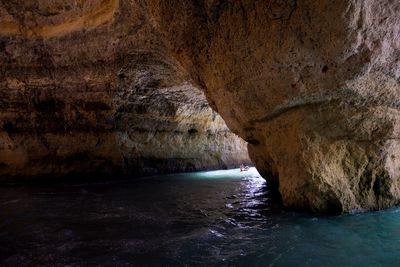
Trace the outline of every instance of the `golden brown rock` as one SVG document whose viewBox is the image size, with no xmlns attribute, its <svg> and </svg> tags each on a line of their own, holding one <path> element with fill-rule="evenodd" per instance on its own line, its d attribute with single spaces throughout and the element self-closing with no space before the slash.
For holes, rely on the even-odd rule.
<svg viewBox="0 0 400 267">
<path fill-rule="evenodd" d="M 341 212 L 359 208 L 378 209 L 398 204 L 400 200 L 399 130 L 400 122 L 399 104 L 400 88 L 399 82 L 400 70 L 400 2 L 388 0 L 376 1 L 340 0 L 330 1 L 212 1 L 159 1 L 150 2 L 148 9 L 153 15 L 159 29 L 169 41 L 171 49 L 180 61 L 204 89 L 213 107 L 217 109 L 232 130 L 249 142 L 250 155 L 263 175 L 279 181 L 279 189 L 286 206 L 301 209 Z M 171 8 L 180 12 L 169 12 Z"/>
<path fill-rule="evenodd" d="M 390 0 L 368 1 L 357 0 L 285 1 L 208 0 L 204 1 L 174 0 L 128 1 L 78 1 L 72 7 L 60 0 L 50 1 L 42 0 L 40 5 L 29 1 L 21 6 L 12 1 L 3 1 L 0 7 L 1 21 L 1 62 L 3 79 L 1 105 L 14 122 L 20 117 L 26 130 L 35 125 L 50 125 L 50 119 L 39 124 L 40 114 L 48 114 L 41 104 L 49 94 L 63 93 L 55 99 L 70 99 L 70 103 L 87 103 L 89 98 L 96 103 L 106 103 L 102 112 L 77 112 L 75 104 L 53 101 L 51 105 L 55 117 L 51 121 L 60 120 L 59 105 L 67 107 L 70 121 L 61 123 L 80 129 L 88 128 L 86 136 L 113 136 L 115 132 L 108 122 L 111 115 L 120 116 L 126 127 L 136 120 L 141 128 L 145 121 L 113 112 L 130 104 L 136 105 L 141 102 L 128 100 L 142 89 L 142 80 L 150 88 L 167 88 L 174 93 L 179 85 L 185 92 L 176 93 L 182 96 L 194 94 L 189 88 L 198 87 L 203 90 L 211 106 L 223 117 L 230 129 L 248 141 L 251 158 L 266 178 L 278 183 L 285 206 L 316 211 L 348 211 L 359 208 L 379 209 L 400 203 L 399 151 L 400 39 L 400 2 Z M 29 161 L 18 146 L 4 151 L 16 154 L 14 165 Z M 31 110 L 29 105 L 38 105 L 39 111 L 31 118 L 26 115 L 15 115 L 11 110 Z M 117 144 L 135 147 L 123 133 Z M 3 128 L 18 129 L 14 124 L 5 123 Z M 145 94 L 144 102 L 152 102 L 151 94 Z M 120 153 L 115 153 L 112 162 L 119 162 Z M 101 141 L 99 152 L 108 151 Z M 130 159 L 134 155 L 130 152 L 121 154 Z M 152 81 L 162 81 L 162 85 L 151 85 Z M 147 68 L 147 54 L 151 62 Z M 165 68 L 172 72 L 165 76 Z M 133 81 L 139 81 L 138 88 Z"/>
<path fill-rule="evenodd" d="M 0 170 L 1 180 L 21 178 L 32 179 L 38 176 L 47 176 L 51 178 L 68 175 L 91 176 L 107 174 L 147 174 L 231 167 L 249 161 L 245 142 L 229 131 L 221 117 L 209 107 L 203 93 L 192 84 L 188 76 L 178 63 L 170 57 L 157 33 L 150 24 L 139 3 L 132 1 L 101 0 L 87 1 L 0 1 Z"/>
</svg>

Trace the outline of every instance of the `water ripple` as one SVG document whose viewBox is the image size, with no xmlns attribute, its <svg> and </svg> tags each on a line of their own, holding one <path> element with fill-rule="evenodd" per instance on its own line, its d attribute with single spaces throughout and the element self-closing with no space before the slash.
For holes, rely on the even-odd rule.
<svg viewBox="0 0 400 267">
<path fill-rule="evenodd" d="M 206 172 L 155 177 L 138 181 L 90 184 L 42 186 L 18 188 L 0 188 L 0 244 L 8 244 L 0 247 L 0 266 L 104 265 L 117 266 L 123 265 L 148 266 L 299 266 L 398 266 L 400 255 L 398 248 L 400 244 L 400 208 L 379 212 L 354 211 L 355 214 L 331 217 L 307 215 L 284 211 L 280 204 L 278 196 L 268 189 L 268 184 L 254 168 L 247 172 L 241 172 L 237 169 L 212 172 Z"/>
</svg>

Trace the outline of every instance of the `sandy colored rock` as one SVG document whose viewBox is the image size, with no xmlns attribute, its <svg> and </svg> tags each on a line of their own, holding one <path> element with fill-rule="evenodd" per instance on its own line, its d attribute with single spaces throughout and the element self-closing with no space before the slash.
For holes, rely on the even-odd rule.
<svg viewBox="0 0 400 267">
<path fill-rule="evenodd" d="M 77 1 L 74 6 L 66 7 L 64 1 L 43 1 L 37 6 L 29 2 L 21 6 L 12 1 L 2 1 L 0 8 L 1 25 L 19 25 L 18 30 L 2 27 L 1 48 L 2 84 L 2 110 L 8 110 L 3 116 L 18 116 L 12 110 L 29 110 L 20 106 L 45 98 L 41 92 L 64 92 L 58 99 L 71 99 L 77 103 L 80 96 L 100 104 L 102 112 L 68 112 L 71 127 L 85 129 L 93 135 L 113 135 L 118 131 L 118 145 L 125 147 L 137 147 L 125 133 L 131 122 L 136 120 L 141 127 L 146 127 L 145 116 L 138 118 L 114 110 L 128 105 L 136 85 L 130 86 L 131 81 L 147 81 L 157 67 L 172 66 L 173 71 L 161 80 L 167 84 L 149 86 L 159 92 L 164 88 L 184 98 L 197 94 L 189 89 L 195 87 L 203 90 L 211 107 L 222 116 L 230 129 L 248 142 L 251 157 L 264 177 L 278 184 L 285 205 L 292 208 L 339 212 L 362 208 L 377 209 L 388 207 L 400 203 L 399 174 L 399 139 L 400 15 L 400 2 L 391 0 L 371 1 L 354 0 L 290 1 L 194 1 L 184 0 L 118 1 Z M 28 125 L 48 112 L 42 107 L 42 113 L 18 115 Z M 117 129 L 109 128 L 110 115 L 117 115 L 124 124 Z M 134 152 L 116 153 L 111 162 L 120 162 L 120 157 L 135 158 Z M 83 24 L 78 22 L 97 14 L 98 10 L 106 10 L 100 18 Z M 138 93 L 144 102 L 152 102 L 151 93 Z M 44 29 L 58 26 L 62 29 L 49 36 Z M 138 71 L 129 64 L 136 59 L 144 68 Z M 149 68 L 140 58 L 157 58 L 158 62 L 152 60 Z M 31 160 L 21 156 L 15 163 L 20 165 Z M 165 118 L 163 108 L 156 106 L 155 112 Z M 19 149 L 8 148 L 7 152 L 22 155 Z M 140 106 L 140 101 L 132 100 L 133 106 Z M 61 27 L 73 21 L 74 27 Z M 213 114 L 205 109 L 200 114 Z M 5 123 L 3 128 L 14 129 Z M 60 117 L 54 117 L 50 121 L 58 121 Z M 127 75 L 120 69 L 128 68 Z M 54 102 L 55 111 L 60 106 Z M 108 151 L 105 147 L 98 151 Z"/>
<path fill-rule="evenodd" d="M 249 161 L 245 142 L 229 131 L 221 117 L 210 108 L 202 91 L 192 83 L 189 76 L 176 60 L 170 57 L 161 39 L 150 23 L 140 4 L 133 1 L 55 1 L 0 1 L 0 180 L 34 179 L 43 176 L 53 179 L 65 176 L 84 176 L 95 177 L 101 175 L 138 175 L 233 167 Z"/>
<path fill-rule="evenodd" d="M 250 155 L 264 176 L 277 182 L 285 205 L 292 208 L 339 212 L 362 208 L 379 209 L 398 204 L 400 200 L 399 179 L 399 136 L 400 16 L 400 3 L 395 1 L 215 1 L 210 0 L 203 3 L 188 1 L 153 1 L 148 7 L 177 57 L 203 87 L 210 102 L 226 121 L 229 127 L 249 142 Z M 168 12 L 171 6 L 180 12 Z"/>
</svg>

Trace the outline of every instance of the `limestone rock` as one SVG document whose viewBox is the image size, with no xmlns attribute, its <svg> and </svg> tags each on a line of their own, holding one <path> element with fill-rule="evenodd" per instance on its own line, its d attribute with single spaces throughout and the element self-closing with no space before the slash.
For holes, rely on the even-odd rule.
<svg viewBox="0 0 400 267">
<path fill-rule="evenodd" d="M 362 0 L 280 1 L 210 0 L 202 1 L 180 0 L 111 0 L 75 1 L 73 5 L 61 0 L 26 1 L 22 4 L 13 1 L 0 1 L 0 19 L 1 105 L 3 126 L 3 156 L 16 170 L 26 169 L 27 162 L 43 162 L 48 151 L 57 143 L 70 144 L 61 149 L 63 155 L 72 155 L 79 138 L 87 138 L 86 149 L 97 160 L 106 157 L 99 166 L 112 168 L 119 162 L 137 167 L 137 148 L 136 138 L 154 136 L 163 139 L 162 133 L 148 130 L 150 122 L 141 103 L 153 104 L 158 126 L 164 120 L 172 122 L 159 127 L 169 132 L 177 121 L 184 123 L 176 128 L 179 136 L 192 129 L 198 130 L 197 134 L 208 133 L 190 124 L 189 113 L 185 112 L 187 104 L 177 107 L 175 95 L 190 103 L 190 97 L 200 94 L 195 88 L 202 89 L 212 108 L 222 116 L 230 129 L 248 142 L 251 157 L 265 178 L 278 184 L 285 205 L 292 208 L 340 212 L 360 208 L 379 209 L 400 203 L 399 150 L 400 2 L 391 0 L 366 1 Z M 213 111 L 194 105 L 195 114 L 213 117 Z M 197 125 L 213 128 L 210 123 L 194 117 Z M 177 150 L 167 146 L 171 154 L 162 158 L 176 157 Z M 41 154 L 34 157 L 24 151 L 26 147 Z M 169 96 L 169 101 L 159 106 L 156 100 Z M 138 132 L 132 135 L 133 128 L 132 122 L 137 122 Z M 28 138 L 43 138 L 47 141 L 34 142 Z M 199 142 L 206 142 L 206 137 L 198 135 Z M 168 110 L 177 110 L 172 119 Z M 216 148 L 223 146 L 218 136 Z M 236 155 L 238 150 L 234 149 L 227 155 Z M 144 88 L 153 88 L 155 96 Z M 31 131 L 43 132 L 32 136 Z M 133 65 L 136 60 L 141 67 Z"/>
<path fill-rule="evenodd" d="M 52 179 L 62 176 L 84 176 L 133 174 L 138 175 L 232 167 L 244 162 L 249 163 L 245 142 L 229 131 L 221 117 L 210 108 L 203 93 L 191 82 L 190 78 L 178 62 L 170 57 L 161 39 L 150 23 L 140 4 L 134 1 L 101 0 L 87 1 L 0 1 L 0 180 L 33 179 L 39 176 L 45 176 Z"/>
<path fill-rule="evenodd" d="M 150 2 L 148 9 L 153 15 L 159 29 L 169 41 L 170 49 L 203 88 L 213 106 L 223 117 L 231 129 L 249 142 L 250 155 L 264 176 L 278 182 L 284 205 L 300 209 L 341 212 L 358 208 L 379 209 L 400 203 L 399 143 L 400 115 L 399 111 L 400 83 L 400 2 L 391 0 L 371 1 L 354 0 L 290 1 L 162 1 Z M 169 12 L 171 7 L 180 12 Z"/>
</svg>

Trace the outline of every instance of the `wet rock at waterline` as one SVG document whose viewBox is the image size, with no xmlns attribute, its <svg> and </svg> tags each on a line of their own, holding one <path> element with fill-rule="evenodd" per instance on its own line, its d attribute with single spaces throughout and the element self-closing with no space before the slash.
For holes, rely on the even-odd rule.
<svg viewBox="0 0 400 267">
<path fill-rule="evenodd" d="M 176 58 L 186 67 L 203 87 L 210 101 L 232 130 L 249 142 L 250 155 L 262 175 L 279 182 L 279 189 L 286 206 L 301 209 L 310 209 L 314 211 L 349 211 L 355 208 L 380 209 L 400 203 L 400 146 L 399 139 L 400 115 L 399 111 L 400 87 L 400 1 L 353 1 L 347 0 L 327 1 L 206 1 L 201 3 L 192 1 L 151 1 L 149 7 L 160 30 L 168 40 Z M 171 7 L 180 12 L 169 12 Z"/>
<path fill-rule="evenodd" d="M 196 104 L 193 109 L 199 118 L 188 118 L 182 108 L 175 107 L 176 100 L 200 94 L 194 88 L 203 89 L 209 103 L 224 119 L 231 130 L 249 143 L 250 156 L 264 177 L 277 182 L 285 205 L 292 208 L 341 212 L 358 208 L 379 209 L 398 204 L 400 200 L 398 123 L 400 119 L 398 109 L 400 65 L 399 21 L 400 3 L 388 0 L 378 1 L 220 1 L 158 0 L 146 1 L 110 0 L 106 1 L 84 1 L 69 5 L 61 1 L 45 1 L 35 4 L 17 4 L 13 1 L 3 1 L 0 7 L 2 96 L 1 105 L 3 120 L 3 158 L 14 160 L 2 165 L 2 171 L 11 165 L 16 170 L 27 170 L 26 164 L 57 161 L 47 169 L 54 173 L 67 156 L 80 160 L 88 156 L 97 164 L 95 169 L 112 169 L 119 164 L 137 166 L 138 147 L 137 138 L 164 138 L 161 131 L 146 134 L 153 121 L 167 132 L 177 128 L 177 135 L 207 143 L 207 127 L 215 128 L 200 118 L 205 114 L 212 120 L 214 113 Z M 178 145 L 168 148 L 166 158 L 171 159 L 181 150 Z M 68 171 L 85 172 L 87 165 L 79 168 L 71 164 Z M 232 158 L 243 144 L 236 144 L 227 157 Z M 193 127 L 192 121 L 203 121 L 205 127 Z M 131 114 L 149 114 L 150 108 L 156 119 Z M 37 154 L 28 157 L 24 145 Z M 225 147 L 218 136 L 215 147 Z M 152 143 L 151 147 L 142 146 L 146 151 L 157 150 Z M 177 121 L 185 123 L 184 127 L 173 127 Z M 177 112 L 170 120 L 169 107 Z M 56 145 L 62 138 L 65 145 L 60 148 Z M 170 102 L 156 101 L 169 96 Z M 144 104 L 162 103 L 151 108 Z M 85 138 L 86 149 L 78 139 Z"/>
<path fill-rule="evenodd" d="M 63 1 L 46 1 L 17 3 L 12 1 L 0 2 L 0 180 L 33 179 L 39 176 L 46 176 L 52 179 L 67 175 L 90 176 L 116 174 L 133 174 L 138 175 L 233 167 L 249 160 L 245 142 L 229 130 L 220 116 L 210 108 L 202 91 L 193 85 L 189 77 L 176 61 L 169 57 L 160 38 L 148 21 L 148 16 L 141 11 L 140 4 L 133 1 L 77 1 L 70 3 Z"/>
</svg>

